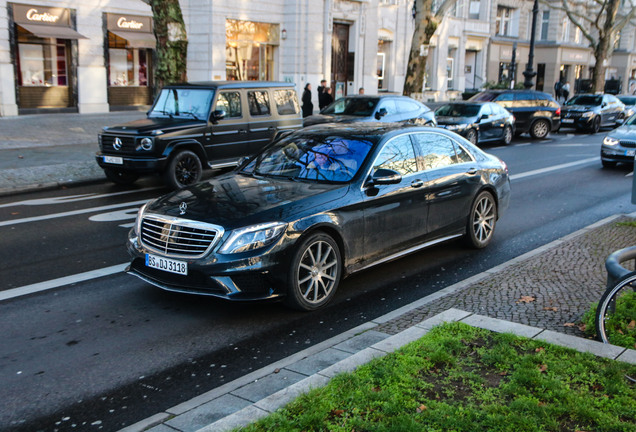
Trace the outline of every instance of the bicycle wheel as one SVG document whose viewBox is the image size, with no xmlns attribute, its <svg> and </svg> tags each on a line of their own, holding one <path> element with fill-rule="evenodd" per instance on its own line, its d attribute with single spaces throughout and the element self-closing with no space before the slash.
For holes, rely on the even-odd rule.
<svg viewBox="0 0 636 432">
<path fill-rule="evenodd" d="M 607 289 L 601 298 L 597 307 L 595 320 L 596 332 L 602 342 L 633 349 L 635 348 L 636 340 L 636 273 L 631 273 L 619 279 L 613 286 Z"/>
</svg>

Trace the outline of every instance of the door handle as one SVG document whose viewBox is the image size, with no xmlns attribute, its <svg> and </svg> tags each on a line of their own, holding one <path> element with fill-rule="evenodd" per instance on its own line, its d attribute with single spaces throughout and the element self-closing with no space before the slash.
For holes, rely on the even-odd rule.
<svg viewBox="0 0 636 432">
<path fill-rule="evenodd" d="M 411 187 L 414 188 L 418 188 L 423 186 L 424 184 L 425 183 L 421 180 L 418 179 L 411 182 Z"/>
<path fill-rule="evenodd" d="M 475 168 L 470 168 L 467 172 L 468 174 L 473 175 L 477 173 L 477 169 Z"/>
<path fill-rule="evenodd" d="M 244 129 L 239 129 L 238 132 L 240 134 L 247 134 L 248 131 Z"/>
</svg>

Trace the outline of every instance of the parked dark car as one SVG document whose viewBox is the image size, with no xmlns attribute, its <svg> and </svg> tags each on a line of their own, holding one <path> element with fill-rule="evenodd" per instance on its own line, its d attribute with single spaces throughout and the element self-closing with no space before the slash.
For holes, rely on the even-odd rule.
<svg viewBox="0 0 636 432">
<path fill-rule="evenodd" d="M 321 125 L 302 129 L 277 141 L 235 170 L 151 201 L 141 208 L 127 245 L 133 260 L 126 271 L 165 290 L 214 296 L 231 300 L 284 299 L 289 306 L 303 310 L 317 309 L 331 301 L 342 277 L 444 241 L 462 237 L 473 247 L 482 248 L 491 243 L 497 219 L 509 205 L 510 185 L 506 164 L 494 156 L 488 155 L 458 135 L 441 129 L 390 124 L 359 123 L 350 125 Z"/>
<path fill-rule="evenodd" d="M 561 108 L 558 102 L 549 94 L 542 92 L 530 90 L 486 90 L 470 98 L 469 101 L 474 102 L 495 102 L 513 114 L 515 118 L 515 130 L 516 134 L 529 133 L 533 138 L 540 139 L 546 138 L 550 132 L 554 132 L 558 130 L 561 122 Z"/>
<path fill-rule="evenodd" d="M 434 112 L 425 105 L 409 97 L 396 95 L 355 95 L 346 96 L 335 101 L 323 109 L 319 114 L 304 118 L 304 126 L 326 123 L 377 122 L 400 122 L 418 125 L 435 126 L 436 122 Z"/>
<path fill-rule="evenodd" d="M 623 122 L 624 116 L 624 104 L 614 96 L 609 94 L 579 94 L 567 100 L 562 109 L 562 122 L 561 127 L 574 128 L 578 130 L 585 130 L 591 133 L 597 133 L 601 127 L 615 127 Z"/>
<path fill-rule="evenodd" d="M 510 144 L 514 131 L 515 120 L 513 115 L 504 108 L 495 103 L 487 102 L 453 102 L 440 107 L 434 112 L 439 126 L 452 131 L 461 135 L 474 144 L 496 141 L 501 142 L 505 145 Z"/>
<path fill-rule="evenodd" d="M 218 168 L 236 165 L 241 158 L 255 153 L 268 144 L 277 133 L 301 128 L 303 124 L 294 84 L 256 81 L 245 82 L 228 81 L 183 84 L 168 86 L 162 89 L 146 119 L 104 128 L 98 138 L 100 150 L 96 155 L 97 162 L 111 181 L 121 184 L 133 183 L 141 175 L 162 174 L 167 184 L 176 190 L 201 180 L 203 167 Z"/>
<path fill-rule="evenodd" d="M 636 113 L 636 95 L 618 95 L 616 96 L 625 106 L 624 115 L 624 119 L 627 119 Z"/>
<path fill-rule="evenodd" d="M 604 168 L 615 167 L 618 163 L 627 163 L 633 166 L 636 153 L 636 116 L 633 115 L 621 126 L 611 132 L 604 138 L 601 149 L 601 161 Z"/>
</svg>

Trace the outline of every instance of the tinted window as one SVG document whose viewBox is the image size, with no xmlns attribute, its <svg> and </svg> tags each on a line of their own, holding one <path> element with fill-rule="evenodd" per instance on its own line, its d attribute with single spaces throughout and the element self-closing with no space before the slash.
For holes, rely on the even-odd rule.
<svg viewBox="0 0 636 432">
<path fill-rule="evenodd" d="M 437 109 L 435 113 L 437 116 L 460 117 L 470 117 L 477 116 L 479 112 L 480 105 L 474 104 L 449 104 L 441 107 Z"/>
<path fill-rule="evenodd" d="M 471 162 L 474 160 L 473 159 L 469 153 L 460 145 L 454 141 L 454 145 L 457 157 L 457 162 L 460 163 L 466 163 Z"/>
<path fill-rule="evenodd" d="M 266 91 L 248 91 L 248 102 L 251 116 L 259 116 L 270 115 L 270 109 L 269 96 Z"/>
<path fill-rule="evenodd" d="M 602 100 L 602 96 L 588 95 L 580 95 L 574 97 L 567 101 L 565 105 L 588 105 L 592 106 L 601 105 Z"/>
<path fill-rule="evenodd" d="M 242 116 L 241 104 L 240 95 L 238 92 L 224 92 L 219 95 L 216 106 L 216 110 L 222 110 L 226 112 L 226 118 L 236 118 Z"/>
<path fill-rule="evenodd" d="M 457 163 L 457 157 L 455 151 L 454 145 L 451 139 L 443 135 L 434 133 L 418 133 L 412 135 L 416 143 L 419 147 L 425 170 L 440 168 Z"/>
<path fill-rule="evenodd" d="M 389 141 L 384 147 L 374 163 L 374 171 L 381 168 L 394 170 L 404 176 L 418 172 L 416 158 L 412 143 L 408 135 L 403 135 Z"/>
<path fill-rule="evenodd" d="M 531 101 L 535 100 L 535 98 L 534 94 L 527 92 L 520 92 L 512 94 L 515 101 L 524 101 L 531 100 Z"/>
<path fill-rule="evenodd" d="M 485 101 L 490 101 L 495 100 L 495 98 L 499 95 L 496 93 L 487 92 L 483 92 L 475 95 L 468 100 L 473 101 L 478 101 L 476 102 Z"/>
<path fill-rule="evenodd" d="M 514 97 L 512 93 L 503 93 L 499 95 L 493 100 L 500 101 L 513 101 L 514 99 Z"/>
<path fill-rule="evenodd" d="M 372 115 L 379 100 L 378 98 L 341 98 L 324 109 L 323 114 L 339 114 L 357 116 L 367 117 Z"/>
<path fill-rule="evenodd" d="M 621 96 L 617 98 L 626 105 L 636 105 L 636 96 Z"/>
<path fill-rule="evenodd" d="M 295 91 L 291 90 L 275 90 L 274 93 L 274 99 L 277 109 L 278 115 L 285 115 L 298 114 L 300 110 Z"/>
</svg>

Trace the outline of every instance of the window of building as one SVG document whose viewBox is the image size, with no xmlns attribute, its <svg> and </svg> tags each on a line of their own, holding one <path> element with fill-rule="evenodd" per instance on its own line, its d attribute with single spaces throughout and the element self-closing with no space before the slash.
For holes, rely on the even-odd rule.
<svg viewBox="0 0 636 432">
<path fill-rule="evenodd" d="M 561 27 L 561 42 L 565 42 L 569 41 L 570 37 L 570 23 L 569 19 L 566 15 L 562 20 Z"/>
<path fill-rule="evenodd" d="M 447 74 L 447 83 L 448 89 L 453 89 L 454 87 L 454 82 L 453 78 L 454 74 L 454 58 L 450 57 L 451 53 L 449 49 L 449 56 L 447 59 L 447 64 L 446 68 Z"/>
<path fill-rule="evenodd" d="M 512 78 L 512 70 L 513 64 L 510 62 L 500 62 L 499 65 L 499 76 L 498 78 L 500 83 L 503 82 L 509 82 Z"/>
<path fill-rule="evenodd" d="M 148 62 L 151 57 L 148 49 L 140 49 L 127 47 L 127 40 L 122 38 L 111 32 L 108 32 L 109 64 L 109 86 L 148 86 Z"/>
<path fill-rule="evenodd" d="M 548 40 L 549 28 L 549 24 L 550 12 L 551 11 L 547 10 L 542 12 L 541 28 L 540 35 L 540 40 Z"/>
<path fill-rule="evenodd" d="M 273 24 L 226 19 L 226 76 L 228 80 L 274 80 L 274 49 L 279 43 L 280 25 Z"/>
<path fill-rule="evenodd" d="M 513 13 L 513 9 L 508 7 L 498 6 L 497 10 L 496 23 L 496 34 L 502 36 L 513 36 L 512 25 Z"/>
<path fill-rule="evenodd" d="M 580 28 L 576 26 L 575 31 L 575 41 L 578 45 L 579 44 L 582 42 L 582 32 Z"/>
<path fill-rule="evenodd" d="M 480 0 L 470 0 L 469 11 L 469 18 L 472 19 L 479 19 L 480 17 L 480 11 L 481 5 Z"/>
<path fill-rule="evenodd" d="M 460 18 L 464 18 L 464 14 L 465 4 L 464 0 L 456 0 L 455 5 L 455 17 Z"/>
<path fill-rule="evenodd" d="M 45 39 L 37 37 L 19 26 L 17 26 L 19 76 L 19 85 L 24 86 L 68 86 L 68 46 L 66 42 L 61 40 L 49 38 Z"/>
</svg>

